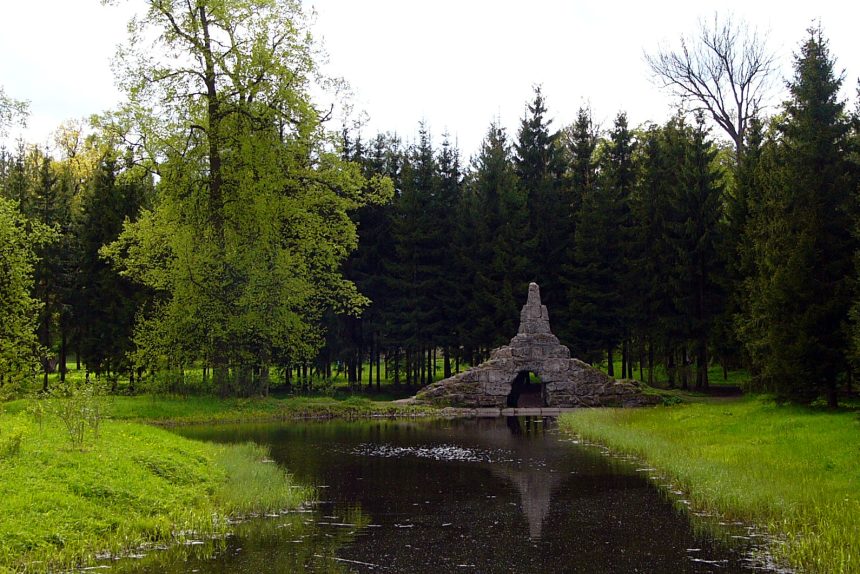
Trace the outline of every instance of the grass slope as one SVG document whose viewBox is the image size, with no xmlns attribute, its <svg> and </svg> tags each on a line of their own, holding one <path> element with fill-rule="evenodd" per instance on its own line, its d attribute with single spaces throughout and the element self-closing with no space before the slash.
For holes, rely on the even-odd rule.
<svg viewBox="0 0 860 574">
<path fill-rule="evenodd" d="M 147 545 L 166 545 L 182 542 L 185 536 L 202 537 L 215 534 L 227 526 L 224 517 L 293 508 L 312 497 L 312 491 L 294 486 L 289 476 L 277 465 L 264 462 L 266 451 L 254 445 L 222 446 L 182 438 L 162 429 L 129 422 L 105 421 L 99 439 L 90 439 L 84 449 L 72 449 L 60 425 L 47 419 L 42 427 L 25 414 L 0 414 L 0 446 L 7 445 L 0 455 L 0 571 L 42 572 L 89 564 L 101 553 L 121 554 Z M 20 449 L 9 448 L 10 440 L 20 436 Z"/>
<path fill-rule="evenodd" d="M 738 400 L 680 405 L 666 408 L 613 410 L 609 409 L 582 410 L 562 416 L 560 426 L 585 438 L 637 456 L 664 473 L 689 496 L 693 507 L 764 525 L 775 535 L 773 550 L 776 559 L 808 572 L 848 573 L 860 571 L 860 422 L 854 412 L 833 413 L 792 406 L 780 406 L 761 397 Z"/>
</svg>

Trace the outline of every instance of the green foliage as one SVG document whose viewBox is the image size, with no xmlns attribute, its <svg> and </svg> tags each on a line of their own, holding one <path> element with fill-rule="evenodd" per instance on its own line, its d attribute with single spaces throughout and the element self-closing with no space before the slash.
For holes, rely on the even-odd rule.
<svg viewBox="0 0 860 574">
<path fill-rule="evenodd" d="M 12 201 L 0 197 L 0 315 L 3 319 L 0 323 L 0 397 L 18 390 L 21 384 L 35 373 L 40 350 L 35 334 L 36 320 L 40 306 L 39 302 L 32 297 L 34 266 L 37 260 L 35 250 L 53 240 L 56 236 L 53 230 L 36 222 L 27 222 Z"/>
<path fill-rule="evenodd" d="M 214 493 L 214 498 L 219 508 L 228 515 L 235 518 L 262 514 L 269 511 L 295 507 L 312 499 L 314 492 L 310 489 L 296 486 L 291 475 L 284 469 L 270 458 L 267 448 L 251 443 L 237 445 L 232 445 L 228 448 L 220 449 L 215 459 L 218 466 L 226 472 L 226 479 Z"/>
<path fill-rule="evenodd" d="M 87 428 L 92 432 L 93 440 L 98 440 L 102 421 L 106 415 L 106 411 L 110 398 L 107 393 L 108 389 L 98 381 L 92 383 L 70 380 L 64 384 L 56 386 L 50 391 L 51 398 L 46 400 L 46 410 L 61 421 L 73 448 L 81 449 L 85 446 Z"/>
<path fill-rule="evenodd" d="M 514 165 L 520 191 L 526 197 L 529 235 L 529 242 L 518 247 L 528 263 L 527 279 L 537 281 L 541 286 L 543 300 L 551 308 L 563 299 L 563 290 L 558 280 L 557 268 L 566 253 L 565 245 L 571 231 L 571 204 L 563 187 L 563 174 L 565 170 L 563 151 L 560 141 L 560 132 L 551 130 L 550 125 L 552 121 L 547 115 L 546 101 L 540 87 L 536 86 L 534 90 L 534 99 L 528 104 L 526 116 L 521 119 L 514 147 Z"/>
<path fill-rule="evenodd" d="M 561 426 L 586 438 L 641 458 L 654 467 L 676 488 L 682 490 L 694 510 L 716 512 L 730 519 L 739 519 L 768 527 L 772 535 L 771 551 L 778 560 L 806 572 L 853 572 L 858 568 L 860 515 L 859 474 L 855 459 L 860 430 L 855 412 L 828 413 L 800 407 L 779 406 L 763 398 L 688 404 L 666 409 L 586 409 L 562 416 Z"/>
<path fill-rule="evenodd" d="M 0 137 L 5 136 L 7 132 L 7 128 L 15 122 L 19 121 L 23 123 L 28 113 L 28 102 L 14 99 L 7 95 L 1 85 L 0 88 Z"/>
<path fill-rule="evenodd" d="M 16 420 L 4 428 L 0 426 L 0 462 L 19 455 L 26 431 L 26 426 Z"/>
<path fill-rule="evenodd" d="M 820 30 L 812 29 L 796 57 L 794 79 L 789 83 L 790 99 L 785 102 L 783 117 L 775 122 L 774 131 L 764 144 L 759 165 L 762 194 L 746 230 L 755 270 L 744 284 L 749 294 L 738 322 L 739 333 L 752 360 L 761 386 L 773 389 L 784 397 L 809 402 L 825 391 L 835 407 L 837 378 L 846 370 L 848 346 L 847 318 L 854 279 L 852 255 L 857 245 L 851 234 L 856 190 L 848 163 L 848 125 L 843 103 L 837 99 L 841 80 L 834 72 L 834 64 Z"/>
<path fill-rule="evenodd" d="M 134 220 L 151 195 L 152 183 L 148 175 L 128 165 L 115 156 L 117 151 L 109 148 L 102 157 L 80 198 L 80 212 L 76 224 L 76 240 L 79 246 L 76 288 L 69 298 L 74 310 L 76 350 L 89 371 L 114 377 L 116 373 L 128 370 L 128 355 L 132 350 L 132 331 L 136 315 L 149 294 L 138 285 L 123 277 L 100 254 L 100 249 L 116 239 L 122 231 L 124 222 Z"/>
<path fill-rule="evenodd" d="M 471 349 L 488 348 L 506 341 L 517 328 L 522 299 L 532 275 L 529 254 L 534 245 L 529 226 L 528 193 L 517 176 L 509 142 L 504 129 L 493 123 L 488 131 L 477 157 L 473 160 L 472 173 L 467 182 L 467 195 L 464 209 L 468 210 L 467 229 L 471 230 L 476 245 L 471 251 L 464 254 L 468 261 L 470 282 L 473 286 L 468 308 L 468 316 L 472 322 L 467 343 Z"/>
<path fill-rule="evenodd" d="M 264 372 L 275 356 L 313 358 L 322 341 L 318 324 L 325 309 L 356 314 L 368 302 L 340 273 L 340 265 L 357 243 L 355 226 L 346 213 L 369 200 L 382 201 L 391 193 L 390 182 L 382 177 L 366 181 L 356 164 L 344 161 L 330 149 L 331 139 L 308 95 L 316 74 L 315 51 L 299 2 L 256 0 L 249 2 L 201 2 L 192 7 L 152 1 L 121 57 L 121 81 L 130 100 L 113 124 L 128 137 L 140 136 L 136 154 L 160 176 L 154 206 L 135 222 L 127 223 L 121 237 L 102 252 L 123 269 L 123 274 L 157 291 L 159 303 L 138 323 L 135 360 L 139 366 L 156 366 L 166 360 L 180 365 L 199 358 L 209 363 L 222 393 L 253 394 L 268 391 Z M 193 69 L 178 64 L 171 54 L 180 54 L 196 65 Z"/>
<path fill-rule="evenodd" d="M 599 160 L 600 177 L 584 190 L 581 208 L 577 215 L 573 265 L 566 270 L 570 273 L 568 292 L 571 340 L 574 354 L 594 360 L 603 352 L 615 348 L 625 337 L 631 299 L 628 292 L 633 227 L 630 199 L 634 189 L 635 177 L 633 161 L 634 139 L 627 126 L 626 114 L 621 113 L 616 119 L 614 128 Z M 587 171 L 576 176 L 577 180 L 588 179 Z"/>
</svg>

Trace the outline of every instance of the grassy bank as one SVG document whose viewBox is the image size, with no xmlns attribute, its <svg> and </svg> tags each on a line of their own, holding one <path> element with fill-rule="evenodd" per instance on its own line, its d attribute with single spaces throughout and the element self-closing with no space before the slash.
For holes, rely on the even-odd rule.
<svg viewBox="0 0 860 574">
<path fill-rule="evenodd" d="M 226 528 L 225 517 L 293 508 L 308 500 L 313 492 L 296 486 L 279 466 L 264 462 L 267 452 L 254 445 L 222 446 L 189 440 L 164 430 L 131 422 L 104 421 L 97 440 L 90 436 L 82 449 L 70 448 L 65 429 L 52 419 L 40 424 L 26 413 L 14 415 L 7 413 L 0 415 L 0 571 L 42 572 L 91 563 L 98 555 L 121 554 L 145 546 L 182 543 L 187 538 L 205 538 Z"/>
<path fill-rule="evenodd" d="M 740 400 L 680 405 L 668 408 L 616 410 L 604 409 L 584 410 L 562 416 L 561 427 L 618 451 L 634 454 L 655 467 L 686 493 L 694 508 L 767 526 L 775 537 L 772 550 L 776 559 L 804 571 L 835 573 L 860 572 L 860 421 L 856 412 L 833 413 L 791 406 L 780 406 L 759 397 Z"/>
<path fill-rule="evenodd" d="M 290 420 L 310 418 L 357 418 L 375 416 L 413 416 L 434 412 L 433 408 L 402 405 L 385 401 L 376 401 L 361 397 L 306 397 L 225 399 L 209 396 L 176 397 L 149 395 L 108 397 L 105 405 L 106 415 L 110 419 L 161 424 L 207 424 Z M 34 403 L 35 399 L 23 399 L 5 403 L 5 411 L 12 414 L 23 412 Z"/>
</svg>

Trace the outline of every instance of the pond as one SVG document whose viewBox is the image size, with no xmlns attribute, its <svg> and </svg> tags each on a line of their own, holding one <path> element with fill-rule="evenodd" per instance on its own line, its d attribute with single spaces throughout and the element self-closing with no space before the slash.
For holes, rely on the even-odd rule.
<svg viewBox="0 0 860 574">
<path fill-rule="evenodd" d="M 270 446 L 274 461 L 287 467 L 301 483 L 317 486 L 320 500 L 309 512 L 253 520 L 237 526 L 223 549 L 210 558 L 192 558 L 170 551 L 152 553 L 143 560 L 127 560 L 117 565 L 121 571 L 227 573 L 326 572 L 401 572 L 405 573 L 486 572 L 584 572 L 617 573 L 744 572 L 761 571 L 750 558 L 756 534 L 741 525 L 723 526 L 710 519 L 691 521 L 688 513 L 648 479 L 649 471 L 630 461 L 611 456 L 594 446 L 581 445 L 556 429 L 553 418 L 502 417 L 488 419 L 343 421 L 183 428 L 176 432 L 192 438 L 222 442 L 253 441 Z"/>
</svg>

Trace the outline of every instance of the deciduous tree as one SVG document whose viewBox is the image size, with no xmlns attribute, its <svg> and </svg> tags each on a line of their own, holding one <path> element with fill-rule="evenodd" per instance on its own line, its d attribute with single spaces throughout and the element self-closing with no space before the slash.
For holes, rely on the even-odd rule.
<svg viewBox="0 0 860 574">
<path fill-rule="evenodd" d="M 342 161 L 333 144 L 336 138 L 323 127 L 324 114 L 311 102 L 310 89 L 317 79 L 316 50 L 298 1 L 288 0 L 148 0 L 146 14 L 134 22 L 129 43 L 119 56 L 120 82 L 129 99 L 115 123 L 121 135 L 135 147 L 141 161 L 160 176 L 154 208 L 129 225 L 108 251 L 127 273 L 162 294 L 156 313 L 141 323 L 138 333 L 139 361 L 171 356 L 175 365 L 200 357 L 212 366 L 216 384 L 222 393 L 266 393 L 269 367 L 275 355 L 313 358 L 322 341 L 317 324 L 325 308 L 355 313 L 368 302 L 341 274 L 340 265 L 357 243 L 355 228 L 347 213 L 372 197 L 384 198 L 391 193 L 390 183 L 378 177 L 370 195 L 358 164 Z"/>
<path fill-rule="evenodd" d="M 730 16 L 723 19 L 716 15 L 711 22 L 701 20 L 695 36 L 682 36 L 677 49 L 659 49 L 655 54 L 646 54 L 646 60 L 658 80 L 684 102 L 692 105 L 692 110 L 707 113 L 734 142 L 736 153 L 740 157 L 747 128 L 751 119 L 760 113 L 767 97 L 775 61 L 766 44 L 766 38 L 743 22 L 736 22 Z"/>
</svg>

